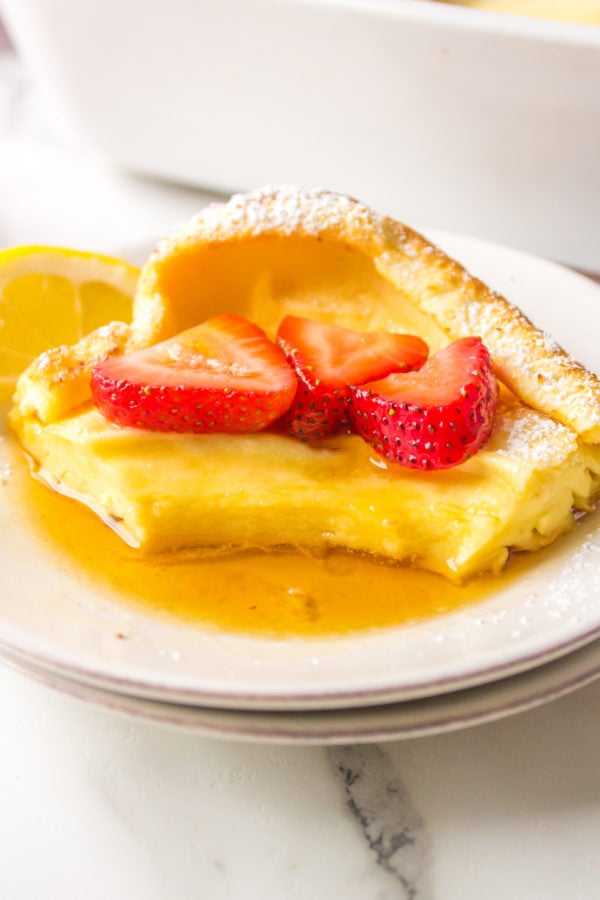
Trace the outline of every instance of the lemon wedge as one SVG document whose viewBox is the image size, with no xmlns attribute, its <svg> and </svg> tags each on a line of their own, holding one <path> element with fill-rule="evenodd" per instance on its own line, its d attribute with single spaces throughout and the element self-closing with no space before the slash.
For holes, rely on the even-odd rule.
<svg viewBox="0 0 600 900">
<path fill-rule="evenodd" d="M 64 248 L 40 246 L 21 246 L 0 251 L 0 401 L 7 399 L 13 391 L 19 374 L 39 355 L 50 348 L 78 342 L 83 336 L 111 321 L 129 322 L 131 316 L 132 300 L 139 273 L 135 267 L 117 258 Z"/>
</svg>

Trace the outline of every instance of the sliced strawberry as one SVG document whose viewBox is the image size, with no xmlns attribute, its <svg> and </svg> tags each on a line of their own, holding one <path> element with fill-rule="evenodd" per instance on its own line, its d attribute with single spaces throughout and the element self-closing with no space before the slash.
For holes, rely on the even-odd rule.
<svg viewBox="0 0 600 900">
<path fill-rule="evenodd" d="M 233 313 L 224 313 L 153 347 L 110 358 L 94 367 L 91 383 L 93 399 L 100 412 L 108 419 L 121 425 L 161 431 L 206 433 L 211 432 L 255 432 L 263 429 L 285 412 L 293 399 L 296 383 L 294 373 L 286 361 L 284 353 L 256 325 Z"/>
<path fill-rule="evenodd" d="M 440 469 L 460 464 L 480 449 L 491 435 L 498 398 L 498 387 L 488 350 L 478 337 L 468 337 L 456 341 L 430 358 L 419 372 L 392 376 L 352 389 L 351 418 L 357 432 L 383 456 L 404 466 L 420 469 Z"/>
<path fill-rule="evenodd" d="M 349 386 L 384 377 L 392 372 L 407 371 L 421 366 L 427 357 L 428 347 L 420 337 L 381 332 L 361 333 L 340 326 L 287 315 L 280 324 L 277 334 L 277 341 L 283 348 L 289 362 L 296 371 L 298 385 L 294 401 L 280 423 L 281 427 L 297 439 L 308 441 L 322 438 L 337 432 L 347 419 L 350 396 Z"/>
</svg>

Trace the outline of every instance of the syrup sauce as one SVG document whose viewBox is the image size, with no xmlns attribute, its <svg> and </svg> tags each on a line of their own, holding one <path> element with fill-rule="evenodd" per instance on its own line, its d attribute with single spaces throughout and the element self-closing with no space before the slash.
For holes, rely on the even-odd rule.
<svg viewBox="0 0 600 900">
<path fill-rule="evenodd" d="M 223 630 L 259 634 L 268 637 L 332 635 L 404 624 L 440 615 L 483 599 L 499 587 L 499 578 L 492 576 L 479 577 L 460 587 L 435 574 L 381 563 L 367 557 L 335 551 L 321 558 L 296 552 L 237 552 L 203 558 L 196 556 L 150 556 L 130 547 L 89 509 L 72 499 L 58 494 L 31 476 L 25 460 L 19 460 L 12 473 L 14 496 L 27 517 L 34 541 L 48 545 L 61 568 L 85 574 L 111 598 L 192 624 L 211 625 Z"/>
</svg>

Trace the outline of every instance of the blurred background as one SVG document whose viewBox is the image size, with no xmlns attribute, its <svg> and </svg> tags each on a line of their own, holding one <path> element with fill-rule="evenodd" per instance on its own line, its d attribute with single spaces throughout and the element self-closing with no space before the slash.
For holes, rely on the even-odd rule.
<svg viewBox="0 0 600 900">
<path fill-rule="evenodd" d="M 480 0 L 467 3 L 444 3 L 433 0 L 302 0 L 222 0 L 218 3 L 178 0 L 150 8 L 139 0 L 109 0 L 96 6 L 69 0 L 2 0 L 0 10 L 19 60 L 3 35 L 0 129 L 78 144 L 119 170 L 201 190 L 227 193 L 270 183 L 321 185 L 349 193 L 415 226 L 436 228 L 482 237 L 593 271 L 600 269 L 599 197 L 600 193 L 600 3 L 595 0 Z"/>
</svg>

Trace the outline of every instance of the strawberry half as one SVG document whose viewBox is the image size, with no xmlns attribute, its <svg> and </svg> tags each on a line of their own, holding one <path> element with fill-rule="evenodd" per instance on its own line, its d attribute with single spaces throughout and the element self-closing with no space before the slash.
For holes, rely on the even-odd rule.
<svg viewBox="0 0 600 900">
<path fill-rule="evenodd" d="M 336 433 L 347 420 L 351 386 L 385 376 L 392 372 L 404 372 L 421 366 L 427 357 L 428 347 L 420 337 L 382 332 L 361 333 L 340 326 L 287 315 L 280 324 L 276 337 L 297 375 L 298 384 L 293 403 L 279 425 L 295 438 L 306 441 L 320 439 Z"/>
<path fill-rule="evenodd" d="M 210 319 L 199 325 L 155 346 L 105 360 L 93 369 L 91 383 L 93 399 L 100 412 L 109 420 L 120 425 L 160 431 L 205 433 L 214 432 L 244 433 L 262 430 L 286 411 L 294 396 L 296 380 L 282 350 L 266 337 L 262 329 L 234 313 L 225 313 Z"/>
<path fill-rule="evenodd" d="M 392 376 L 352 389 L 351 418 L 357 432 L 383 456 L 405 466 L 418 469 L 440 469 L 461 464 L 480 449 L 491 435 L 498 398 L 498 387 L 488 350 L 478 337 L 468 337 L 456 341 L 430 358 L 419 372 Z"/>
</svg>

